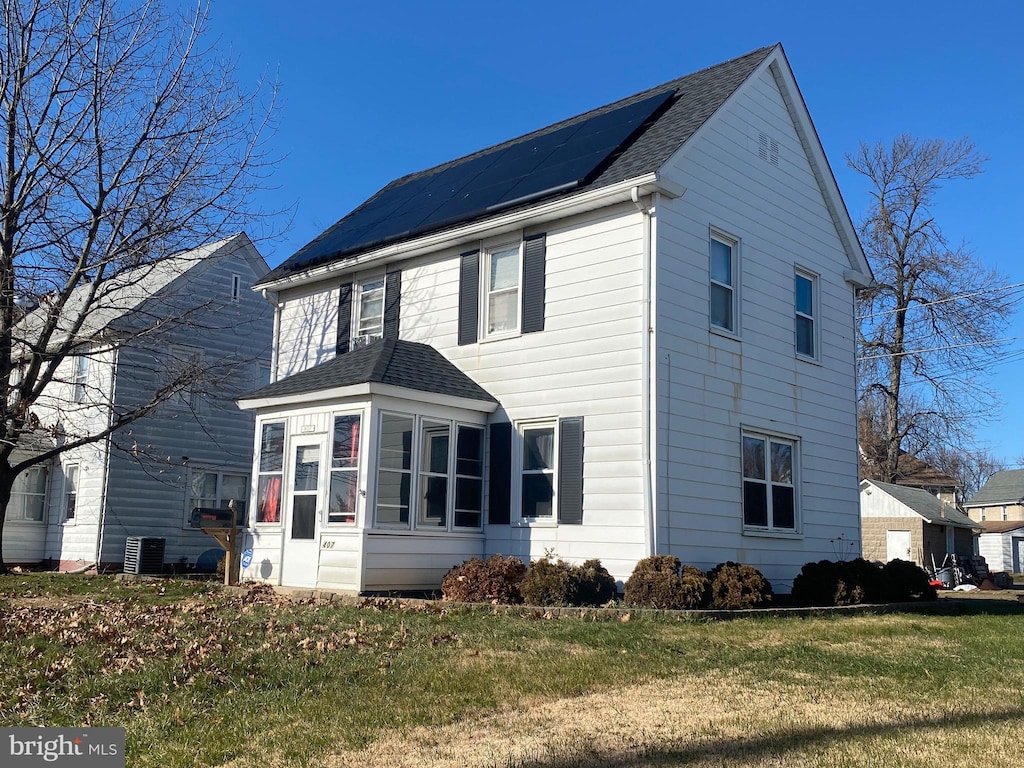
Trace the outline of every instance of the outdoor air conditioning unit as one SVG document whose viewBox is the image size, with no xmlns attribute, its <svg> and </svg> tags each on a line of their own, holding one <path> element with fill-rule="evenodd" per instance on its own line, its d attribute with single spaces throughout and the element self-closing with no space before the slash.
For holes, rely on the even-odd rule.
<svg viewBox="0 0 1024 768">
<path fill-rule="evenodd" d="M 143 537 L 135 536 L 126 538 L 124 565 L 123 569 L 126 574 L 147 575 L 159 575 L 163 572 L 165 544 L 165 539 L 161 537 Z"/>
</svg>

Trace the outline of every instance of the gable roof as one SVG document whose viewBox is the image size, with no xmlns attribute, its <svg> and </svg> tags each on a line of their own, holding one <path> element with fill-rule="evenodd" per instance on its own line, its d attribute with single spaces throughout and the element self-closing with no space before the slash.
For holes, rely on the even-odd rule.
<svg viewBox="0 0 1024 768">
<path fill-rule="evenodd" d="M 949 525 L 960 527 L 975 528 L 979 527 L 978 523 L 974 521 L 951 505 L 944 503 L 929 492 L 919 489 L 872 480 L 864 480 L 861 484 L 862 491 L 866 486 L 873 486 L 886 493 L 917 514 L 930 524 Z"/>
<path fill-rule="evenodd" d="M 760 68 L 770 65 L 785 99 L 838 231 L 850 255 L 852 271 L 867 278 L 871 273 L 780 44 L 773 45 L 676 79 L 615 102 L 433 168 L 395 179 L 264 277 L 258 288 L 285 281 L 291 284 L 311 270 L 350 262 L 362 254 L 436 231 L 454 230 L 476 220 L 485 221 L 499 214 L 533 209 L 541 202 L 573 197 L 658 173 L 665 164 Z M 510 180 L 527 178 L 538 172 L 536 151 L 552 157 L 569 145 L 594 139 L 585 129 L 594 121 L 613 117 L 617 111 L 641 110 L 647 102 L 655 105 L 648 119 L 579 178 L 570 174 L 565 163 L 557 165 L 562 171 L 543 166 L 546 182 L 533 184 L 538 191 L 526 200 L 514 199 L 483 207 L 460 203 L 483 192 L 477 184 L 494 193 L 492 170 L 497 166 L 512 168 Z M 431 219 L 432 215 L 447 208 L 462 214 L 449 218 Z M 502 161 L 511 156 L 524 159 L 518 166 Z M 583 154 L 585 148 L 577 148 L 568 154 Z M 667 93 L 668 101 L 661 105 L 659 97 Z"/>
<path fill-rule="evenodd" d="M 245 233 L 241 232 L 218 241 L 122 272 L 104 281 L 87 308 L 91 284 L 80 285 L 72 292 L 64 306 L 62 316 L 63 329 L 59 326 L 50 344 L 59 344 L 75 320 L 83 311 L 87 314 L 76 336 L 82 341 L 89 340 L 138 309 L 146 301 L 198 266 L 207 264 L 213 258 L 239 253 L 249 259 L 259 279 L 269 271 L 269 267 Z M 47 310 L 45 304 L 27 314 L 18 324 L 17 336 L 31 346 L 41 331 L 46 320 Z"/>
<path fill-rule="evenodd" d="M 473 400 L 496 405 L 497 400 L 429 345 L 405 341 L 385 339 L 361 347 L 237 398 L 240 405 L 254 401 L 309 395 L 316 392 L 366 384 L 382 384 L 415 391 L 463 399 Z"/>
<path fill-rule="evenodd" d="M 964 506 L 983 506 L 993 504 L 1018 504 L 1024 497 L 1024 469 L 1017 469 L 1013 470 L 1005 470 L 994 473 L 985 484 L 971 499 L 966 502 Z"/>
</svg>

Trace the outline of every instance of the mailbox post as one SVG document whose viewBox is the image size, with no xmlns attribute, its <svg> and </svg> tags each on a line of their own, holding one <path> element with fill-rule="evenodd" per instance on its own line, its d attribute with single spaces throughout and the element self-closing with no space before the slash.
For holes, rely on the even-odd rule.
<svg viewBox="0 0 1024 768">
<path fill-rule="evenodd" d="M 237 565 L 239 530 L 237 523 L 237 506 L 236 501 L 232 499 L 228 505 L 228 509 L 210 508 L 194 508 L 191 513 L 190 520 L 190 527 L 201 529 L 206 535 L 212 536 L 225 551 L 225 585 L 233 585 L 238 584 Z"/>
</svg>

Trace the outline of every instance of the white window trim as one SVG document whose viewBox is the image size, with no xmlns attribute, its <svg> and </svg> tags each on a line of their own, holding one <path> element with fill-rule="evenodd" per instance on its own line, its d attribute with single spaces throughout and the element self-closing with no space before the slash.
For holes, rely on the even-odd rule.
<svg viewBox="0 0 1024 768">
<path fill-rule="evenodd" d="M 820 329 L 820 282 L 819 275 L 803 268 L 796 266 L 794 276 L 794 348 L 796 356 L 803 360 L 817 362 L 821 359 Z M 811 282 L 811 291 L 812 313 L 808 315 L 799 311 L 796 305 L 795 281 L 798 276 Z M 804 317 L 811 321 L 812 332 L 811 339 L 813 347 L 813 354 L 808 355 L 797 348 L 796 318 Z"/>
<path fill-rule="evenodd" d="M 356 281 L 352 299 L 352 317 L 350 323 L 350 345 L 353 349 L 383 338 L 384 319 L 387 297 L 387 277 L 384 273 Z M 362 329 L 363 319 L 362 312 L 364 291 L 367 285 L 380 282 L 381 309 L 378 329 L 372 333 L 364 333 Z"/>
<path fill-rule="evenodd" d="M 778 538 L 803 538 L 802 517 L 802 445 L 800 439 L 792 435 L 754 427 L 742 426 L 739 445 L 740 472 L 740 521 L 743 535 Z M 746 480 L 743 467 L 743 437 L 757 438 L 766 440 L 767 453 L 770 458 L 770 441 L 790 443 L 793 447 L 792 467 L 793 479 L 792 485 L 794 492 L 794 528 L 773 527 L 773 515 L 769 514 L 769 526 L 757 526 L 749 525 L 745 522 L 744 493 L 743 484 Z M 769 475 L 767 486 L 769 503 L 771 498 L 771 484 Z M 766 470 L 770 476 L 770 460 Z"/>
<path fill-rule="evenodd" d="M 283 528 L 285 496 L 284 478 L 290 443 L 287 419 L 275 417 L 260 421 L 256 425 L 253 469 L 250 479 L 248 527 Z M 284 427 L 282 443 L 281 469 L 272 471 L 260 471 L 263 428 L 280 423 Z M 263 476 L 279 476 L 281 480 L 278 504 L 278 519 L 274 521 L 258 521 L 259 505 L 259 489 L 260 481 Z"/>
<path fill-rule="evenodd" d="M 353 411 L 337 411 L 330 414 L 329 429 L 327 441 L 327 459 L 326 500 L 323 506 L 323 518 L 321 522 L 325 529 L 336 530 L 350 530 L 358 527 L 361 519 L 365 519 L 365 498 L 364 483 L 366 459 L 366 440 L 365 436 L 366 414 L 361 410 Z M 333 445 L 335 422 L 338 417 L 347 417 L 350 416 L 359 417 L 359 431 L 356 462 L 355 468 L 345 467 L 334 468 L 333 463 Z M 355 505 L 353 522 L 330 521 L 330 497 L 334 473 L 343 473 L 354 474 L 357 500 Z"/>
<path fill-rule="evenodd" d="M 506 238 L 481 244 L 480 253 L 480 265 L 479 318 L 478 341 L 483 342 L 522 336 L 522 295 L 524 280 L 524 242 L 521 232 L 518 240 Z M 492 333 L 488 333 L 490 294 L 491 258 L 493 253 L 513 249 L 518 249 L 518 274 L 515 292 L 516 297 L 515 304 L 516 319 L 514 329 Z M 508 292 L 512 289 L 502 289 Z"/>
<path fill-rule="evenodd" d="M 81 507 L 80 501 L 81 493 L 81 464 L 77 462 L 72 462 L 62 466 L 62 489 L 60 505 L 60 520 L 63 525 L 76 525 L 80 515 Z M 69 471 L 74 468 L 75 480 L 75 516 L 69 519 L 67 515 L 68 511 L 69 483 Z"/>
<path fill-rule="evenodd" d="M 166 404 L 174 411 L 199 413 L 200 407 L 200 398 L 194 382 L 190 386 L 181 390 L 167 400 Z M 183 344 L 171 344 L 170 349 L 170 362 L 174 364 L 179 362 L 184 363 L 193 359 L 201 363 L 205 358 L 205 352 L 204 348 Z"/>
<path fill-rule="evenodd" d="M 72 401 L 77 404 L 84 404 L 87 400 L 87 387 L 91 365 L 88 355 L 83 353 L 79 353 L 73 357 L 74 370 L 72 378 Z"/>
<path fill-rule="evenodd" d="M 526 527 L 558 527 L 558 504 L 559 434 L 559 420 L 556 416 L 548 418 L 534 419 L 513 422 L 513 454 L 512 469 L 513 483 L 511 491 L 511 524 Z M 522 480 L 524 473 L 523 465 L 525 440 L 525 430 L 547 427 L 553 428 L 553 466 L 551 470 L 553 494 L 552 501 L 552 515 L 543 517 L 527 517 L 523 515 Z"/>
<path fill-rule="evenodd" d="M 741 336 L 740 287 L 741 281 L 740 276 L 741 258 L 740 260 L 741 243 L 740 238 L 729 234 L 719 228 L 711 227 L 709 234 L 707 257 L 708 261 L 708 294 L 709 304 L 708 321 L 710 330 L 715 333 L 737 339 Z M 711 288 L 714 284 L 730 290 L 732 299 L 731 310 L 733 322 L 733 329 L 714 324 L 711 320 Z M 710 247 L 713 240 L 730 247 L 732 286 L 711 279 L 711 256 Z"/>
<path fill-rule="evenodd" d="M 487 439 L 483 425 L 451 418 L 414 414 L 388 409 L 379 412 L 374 425 L 374 458 L 366 465 L 374 470 L 373 485 L 374 489 L 373 508 L 366 511 L 367 526 L 379 531 L 422 534 L 480 534 L 483 529 L 484 512 L 481 508 L 481 521 L 479 527 L 455 526 L 455 492 L 458 479 L 457 470 L 456 444 L 459 427 L 476 429 L 484 431 L 481 441 Z M 380 437 L 383 419 L 387 415 L 413 419 L 412 452 L 410 459 L 410 479 L 409 520 L 407 524 L 378 522 L 377 515 L 380 467 Z M 423 460 L 422 449 L 423 445 L 424 423 L 436 426 L 447 424 L 449 440 L 445 526 L 419 524 L 420 514 L 421 476 L 433 474 L 422 472 Z M 406 470 L 385 470 L 385 472 L 405 472 Z M 485 475 L 481 474 L 480 480 L 485 483 Z"/>
<path fill-rule="evenodd" d="M 47 524 L 49 495 L 51 486 L 49 467 L 45 464 L 39 464 L 28 468 L 23 473 L 19 473 L 19 477 L 26 472 L 34 470 L 44 471 L 45 475 L 44 489 L 42 495 L 42 515 L 40 520 L 7 518 L 6 524 L 32 526 L 42 526 Z M 19 491 L 15 492 L 12 486 L 12 492 L 11 501 L 14 500 L 15 495 L 26 496 L 35 496 L 38 494 L 30 494 Z"/>
</svg>

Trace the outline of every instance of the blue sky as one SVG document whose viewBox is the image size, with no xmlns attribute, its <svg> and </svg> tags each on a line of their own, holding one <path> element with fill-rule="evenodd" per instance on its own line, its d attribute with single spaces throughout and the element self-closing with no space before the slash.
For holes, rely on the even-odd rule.
<svg viewBox="0 0 1024 768">
<path fill-rule="evenodd" d="M 251 86 L 264 73 L 280 83 L 280 121 L 270 151 L 283 157 L 258 202 L 267 209 L 293 208 L 283 236 L 264 240 L 258 230 L 251 233 L 273 267 L 395 177 L 427 168 L 765 45 L 782 42 L 853 219 L 858 222 L 868 205 L 864 181 L 846 167 L 845 157 L 863 142 L 888 141 L 903 131 L 921 137 L 953 139 L 968 135 L 990 160 L 982 177 L 948 185 L 939 195 L 938 218 L 950 241 L 965 241 L 981 260 L 1005 274 L 1007 284 L 1024 283 L 1024 66 L 1019 51 L 1024 25 L 1024 4 L 1008 0 L 993 2 L 813 2 L 617 2 L 608 0 L 491 2 L 384 0 L 373 2 L 292 0 L 212 0 L 211 30 L 235 59 L 240 83 Z M 1024 313 L 1020 311 L 1005 335 L 1015 337 L 1009 357 L 978 384 L 999 390 L 1004 404 L 990 424 L 978 426 L 978 440 L 998 457 L 1011 463 L 1024 455 L 1024 400 L 1019 395 L 1024 359 Z"/>
</svg>

